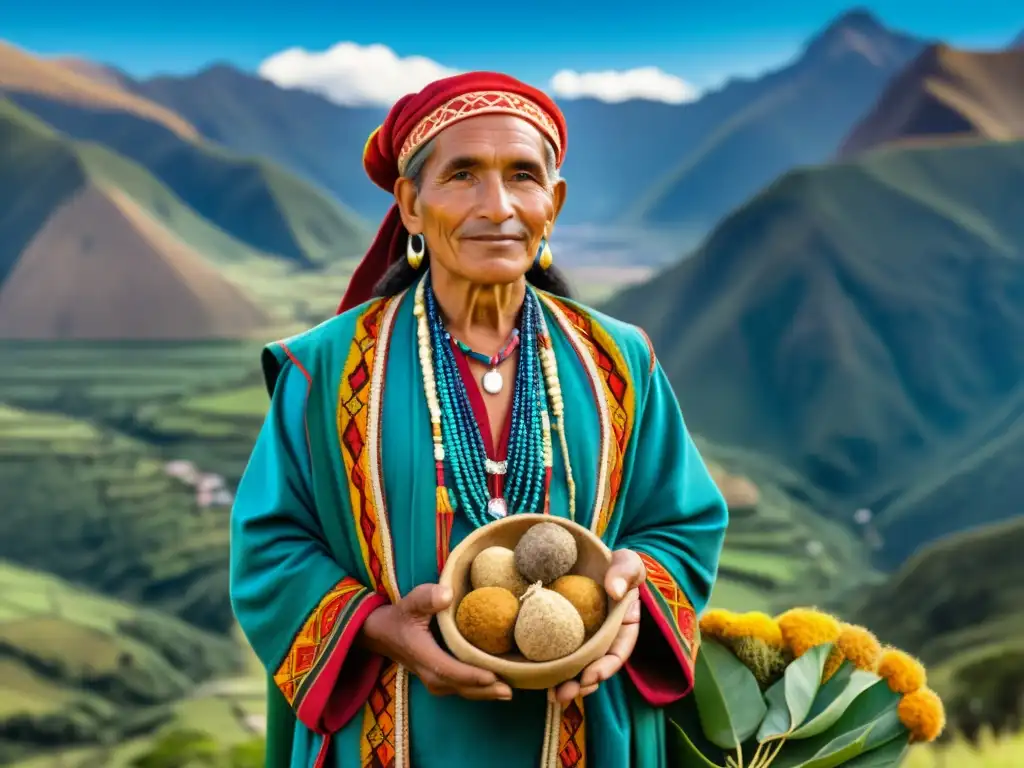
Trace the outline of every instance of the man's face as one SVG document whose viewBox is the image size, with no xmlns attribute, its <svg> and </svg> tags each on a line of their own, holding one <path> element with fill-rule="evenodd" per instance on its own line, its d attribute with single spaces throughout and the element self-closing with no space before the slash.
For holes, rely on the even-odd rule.
<svg viewBox="0 0 1024 768">
<path fill-rule="evenodd" d="M 405 224 L 425 236 L 433 267 L 479 285 L 508 284 L 521 278 L 531 267 L 543 237 L 550 231 L 564 198 L 564 181 L 552 186 L 546 172 L 542 133 L 526 121 L 510 115 L 484 115 L 463 120 L 443 130 L 436 138 L 434 151 L 423 167 L 421 188 L 410 206 Z"/>
</svg>

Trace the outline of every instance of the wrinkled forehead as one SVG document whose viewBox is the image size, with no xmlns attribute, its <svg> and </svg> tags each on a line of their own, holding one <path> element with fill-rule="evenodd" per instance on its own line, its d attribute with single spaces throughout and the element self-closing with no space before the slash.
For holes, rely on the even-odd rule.
<svg viewBox="0 0 1024 768">
<path fill-rule="evenodd" d="M 404 142 L 398 158 L 399 172 L 404 173 L 409 161 L 424 144 L 455 126 L 476 118 L 499 115 L 524 121 L 538 131 L 551 142 L 557 156 L 561 155 L 561 144 L 558 128 L 551 116 L 531 100 L 516 94 L 500 91 L 483 91 L 455 97 L 431 112 L 416 125 Z"/>
</svg>

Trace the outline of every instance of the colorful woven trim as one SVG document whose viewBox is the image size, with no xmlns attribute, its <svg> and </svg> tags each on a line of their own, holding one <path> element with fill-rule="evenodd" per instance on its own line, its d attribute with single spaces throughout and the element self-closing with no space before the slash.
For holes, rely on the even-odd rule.
<svg viewBox="0 0 1024 768">
<path fill-rule="evenodd" d="M 398 168 L 400 173 L 404 173 L 407 163 L 417 150 L 441 131 L 462 119 L 482 114 L 495 113 L 511 114 L 527 120 L 536 126 L 553 143 L 557 158 L 561 159 L 562 149 L 558 128 L 550 116 L 533 101 L 517 94 L 501 91 L 480 91 L 460 95 L 451 99 L 424 118 L 416 125 L 404 142 L 398 157 Z"/>
<path fill-rule="evenodd" d="M 341 643 L 352 617 L 364 601 L 375 596 L 373 592 L 354 579 L 346 577 L 328 592 L 310 614 L 274 675 L 274 681 L 286 699 L 296 710 L 300 710 L 334 649 L 341 645 L 347 648 L 349 644 Z"/>
<path fill-rule="evenodd" d="M 337 428 L 347 481 L 354 524 L 363 560 L 373 588 L 394 600 L 397 594 L 392 576 L 391 549 L 386 513 L 379 495 L 375 491 L 374 476 L 380 474 L 380 456 L 369 444 L 375 431 L 370 421 L 379 416 L 379 405 L 371 401 L 383 383 L 373 383 L 373 370 L 376 363 L 377 342 L 388 301 L 383 299 L 371 304 L 357 320 L 354 337 L 340 380 L 337 414 Z"/>
<path fill-rule="evenodd" d="M 395 707 L 399 689 L 399 667 L 395 664 L 389 664 L 383 671 L 369 698 L 364 711 L 360 755 L 362 768 L 394 768 L 398 758 L 398 746 Z"/>
<path fill-rule="evenodd" d="M 699 649 L 699 638 L 696 613 L 691 603 L 669 572 L 656 559 L 645 553 L 638 552 L 645 566 L 647 573 L 646 586 L 656 606 L 660 609 L 654 616 L 667 640 L 673 645 L 673 651 L 683 667 L 687 679 L 692 686 L 695 659 Z"/>
<path fill-rule="evenodd" d="M 375 590 L 396 603 L 399 598 L 392 544 L 383 491 L 383 475 L 380 451 L 380 419 L 382 410 L 386 359 L 397 310 L 405 292 L 395 297 L 372 302 L 357 320 L 353 339 L 340 379 L 337 424 L 355 526 L 364 563 Z M 385 668 L 364 709 L 361 748 L 362 765 L 377 768 L 407 768 L 409 761 L 407 716 L 408 674 L 406 668 L 392 664 Z"/>
<path fill-rule="evenodd" d="M 590 379 L 600 417 L 600 462 L 594 509 L 590 527 L 599 536 L 603 536 L 611 521 L 621 488 L 626 452 L 636 418 L 636 389 L 625 358 L 612 336 L 595 320 L 577 305 L 545 295 L 544 300 L 574 347 Z"/>
</svg>

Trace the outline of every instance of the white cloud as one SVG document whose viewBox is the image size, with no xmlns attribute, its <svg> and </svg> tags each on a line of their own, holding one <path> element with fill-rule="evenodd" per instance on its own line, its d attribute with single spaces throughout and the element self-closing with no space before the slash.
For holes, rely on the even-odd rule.
<svg viewBox="0 0 1024 768">
<path fill-rule="evenodd" d="M 281 87 L 305 89 L 316 92 L 342 105 L 375 105 L 388 107 L 405 94 L 417 91 L 434 80 L 452 75 L 458 72 L 423 56 L 400 57 L 387 46 L 379 44 L 363 46 L 350 42 L 341 42 L 324 51 L 311 51 L 296 47 L 282 51 L 267 58 L 259 67 L 259 75 Z"/>
<path fill-rule="evenodd" d="M 677 104 L 695 100 L 700 93 L 694 86 L 678 77 L 652 66 L 619 71 L 610 70 L 581 73 L 573 70 L 561 70 L 555 74 L 550 83 L 550 90 L 557 96 L 565 98 L 581 98 L 588 97 L 608 102 L 620 102 L 632 99 L 644 99 Z"/>
</svg>

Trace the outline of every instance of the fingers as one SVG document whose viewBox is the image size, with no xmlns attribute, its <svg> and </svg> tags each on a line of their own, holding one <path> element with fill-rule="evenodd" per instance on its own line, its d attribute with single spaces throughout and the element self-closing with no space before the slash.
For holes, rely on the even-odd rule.
<svg viewBox="0 0 1024 768">
<path fill-rule="evenodd" d="M 605 589 L 614 600 L 621 600 L 630 589 L 638 588 L 646 580 L 646 569 L 639 555 L 630 550 L 621 549 L 613 552 L 612 560 L 605 577 Z"/>
<path fill-rule="evenodd" d="M 399 605 L 407 615 L 422 617 L 432 616 L 448 607 L 452 599 L 451 589 L 435 584 L 423 584 L 416 587 L 399 601 Z"/>
<path fill-rule="evenodd" d="M 616 675 L 631 655 L 638 639 L 641 604 L 637 593 L 634 589 L 630 596 L 632 600 L 621 628 L 606 654 L 585 668 L 578 680 L 567 681 L 555 689 L 555 699 L 563 708 L 578 696 L 585 697 L 595 692 L 601 683 Z"/>
<path fill-rule="evenodd" d="M 500 682 L 490 686 L 472 688 L 461 688 L 454 690 L 455 693 L 464 698 L 474 700 L 510 700 L 512 697 L 512 691 L 508 685 Z"/>
<path fill-rule="evenodd" d="M 588 666 L 581 675 L 579 683 L 581 695 L 586 696 L 593 692 L 601 682 L 606 681 L 619 672 L 634 650 L 639 634 L 639 623 L 624 624 L 605 655 Z"/>
<path fill-rule="evenodd" d="M 498 678 L 493 672 L 469 665 L 459 661 L 444 651 L 431 637 L 426 636 L 421 646 L 413 651 L 421 669 L 426 670 L 440 683 L 452 688 L 475 688 L 491 686 L 498 682 Z"/>
<path fill-rule="evenodd" d="M 630 602 L 623 619 L 623 624 L 638 624 L 641 619 L 642 604 L 639 598 L 639 592 L 633 589 L 630 593 Z"/>
<path fill-rule="evenodd" d="M 580 692 L 580 685 L 578 681 L 574 680 L 570 680 L 558 686 L 555 690 L 554 694 L 556 702 L 564 708 L 576 698 Z"/>
</svg>

